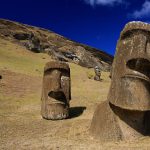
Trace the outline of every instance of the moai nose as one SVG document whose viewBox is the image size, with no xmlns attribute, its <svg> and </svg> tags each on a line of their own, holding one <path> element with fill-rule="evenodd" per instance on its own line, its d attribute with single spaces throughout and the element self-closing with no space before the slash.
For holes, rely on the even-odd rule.
<svg viewBox="0 0 150 150">
<path fill-rule="evenodd" d="M 138 34 L 140 35 L 135 35 L 133 41 L 134 45 L 133 46 L 132 54 L 133 52 L 135 56 L 136 53 L 137 56 L 142 57 L 145 55 L 147 42 L 147 37 L 143 34 Z"/>
<path fill-rule="evenodd" d="M 53 83 L 53 91 L 59 91 L 61 87 L 61 72 L 58 70 L 53 70 L 53 74 L 54 78 Z"/>
</svg>

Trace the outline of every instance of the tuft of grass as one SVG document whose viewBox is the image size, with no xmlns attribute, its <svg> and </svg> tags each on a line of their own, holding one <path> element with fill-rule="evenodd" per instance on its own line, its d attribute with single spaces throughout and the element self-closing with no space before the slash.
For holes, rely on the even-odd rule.
<svg viewBox="0 0 150 150">
<path fill-rule="evenodd" d="M 95 75 L 93 70 L 89 69 L 87 72 L 87 75 L 88 79 L 94 79 L 94 75 Z"/>
</svg>

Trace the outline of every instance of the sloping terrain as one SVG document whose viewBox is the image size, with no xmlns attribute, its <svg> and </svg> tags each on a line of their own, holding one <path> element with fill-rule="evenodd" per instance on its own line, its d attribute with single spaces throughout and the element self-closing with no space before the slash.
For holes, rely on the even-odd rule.
<svg viewBox="0 0 150 150">
<path fill-rule="evenodd" d="M 50 61 L 51 59 L 47 54 L 39 53 L 34 53 L 28 50 L 20 45 L 14 43 L 0 38 L 0 75 L 2 75 L 2 79 L 0 79 L 0 149 L 11 150 L 22 149 L 26 150 L 33 149 L 53 149 L 68 150 L 73 149 L 77 150 L 81 149 L 88 150 L 94 149 L 115 150 L 128 150 L 132 149 L 139 150 L 146 150 L 150 149 L 150 137 L 145 137 L 133 142 L 100 143 L 99 141 L 92 139 L 88 132 L 93 114 L 97 104 L 102 102 L 106 100 L 109 87 L 110 83 L 109 74 L 108 72 L 102 72 L 102 81 L 98 82 L 91 79 L 88 79 L 88 75 L 94 73 L 93 69 L 88 69 L 80 66 L 73 63 L 69 63 L 71 70 L 71 77 L 72 93 L 71 108 L 70 110 L 71 114 L 70 118 L 65 120 L 55 121 L 45 120 L 41 118 L 40 111 L 40 101 L 42 85 L 43 68 L 46 62 Z"/>
<path fill-rule="evenodd" d="M 89 47 L 89 46 L 74 42 L 70 40 L 51 31 L 44 29 L 23 24 L 7 20 L 1 19 L 0 20 L 0 37 L 7 40 L 11 41 L 19 45 L 24 47 L 29 50 L 36 52 L 45 52 L 52 56 L 53 60 L 54 59 L 60 60 L 68 62 L 72 62 L 81 66 L 91 68 L 98 66 L 102 69 L 100 70 L 108 71 L 110 70 L 113 58 L 112 56 L 100 50 L 98 50 L 94 48 Z"/>
</svg>

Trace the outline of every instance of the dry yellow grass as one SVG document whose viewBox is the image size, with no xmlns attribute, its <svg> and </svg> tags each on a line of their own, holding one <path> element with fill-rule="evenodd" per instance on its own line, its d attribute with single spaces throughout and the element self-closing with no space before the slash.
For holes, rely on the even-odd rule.
<svg viewBox="0 0 150 150">
<path fill-rule="evenodd" d="M 4 40 L 0 38 L 0 69 L 11 70 L 13 71 L 22 73 L 27 74 L 38 76 L 43 74 L 43 67 L 45 63 L 46 62 L 50 60 L 50 57 L 46 54 L 36 53 L 32 53 L 20 45 L 18 45 L 14 43 Z"/>
<path fill-rule="evenodd" d="M 102 143 L 91 138 L 88 132 L 93 114 L 97 104 L 107 99 L 107 94 L 109 89 L 110 81 L 109 77 L 109 73 L 103 72 L 102 77 L 103 81 L 99 82 L 92 80 L 88 79 L 88 74 L 93 74 L 93 70 L 81 67 L 75 64 L 69 64 L 71 69 L 72 92 L 71 109 L 72 116 L 70 119 L 57 121 L 48 121 L 41 118 L 40 113 L 40 101 L 42 81 L 43 68 L 45 63 L 51 59 L 45 54 L 36 54 L 26 50 L 22 47 L 10 42 L 0 39 L 0 72 L 4 78 L 0 82 L 0 143 L 0 149 L 63 149 L 67 150 L 74 149 L 98 149 L 119 150 L 123 149 L 127 150 L 131 149 L 146 150 L 150 149 L 150 137 L 145 137 L 133 142 L 119 142 L 115 143 L 111 142 L 107 143 Z"/>
</svg>

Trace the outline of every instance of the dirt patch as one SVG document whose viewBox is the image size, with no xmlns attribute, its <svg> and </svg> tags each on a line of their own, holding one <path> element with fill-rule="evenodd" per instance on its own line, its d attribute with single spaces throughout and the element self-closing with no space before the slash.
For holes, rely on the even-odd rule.
<svg viewBox="0 0 150 150">
<path fill-rule="evenodd" d="M 0 85 L 1 91 L 4 96 L 10 97 L 23 98 L 27 96 L 28 94 L 35 93 L 40 93 L 41 91 L 42 81 L 41 77 L 25 75 L 26 74 L 17 73 L 6 70 L 0 70 L 0 73 L 3 78 L 0 81 Z"/>
</svg>

